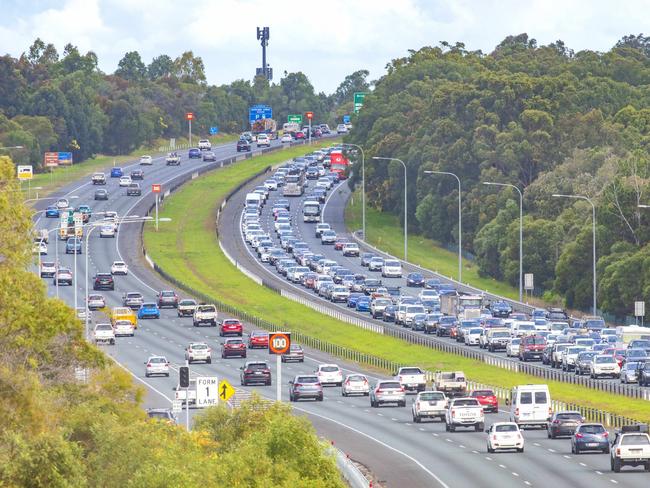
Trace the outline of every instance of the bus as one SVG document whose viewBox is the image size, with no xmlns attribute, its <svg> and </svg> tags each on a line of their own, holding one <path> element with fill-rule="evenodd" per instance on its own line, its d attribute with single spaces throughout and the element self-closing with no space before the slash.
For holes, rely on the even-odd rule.
<svg viewBox="0 0 650 488">
<path fill-rule="evenodd" d="M 307 223 L 317 223 L 321 221 L 321 206 L 319 201 L 313 200 L 306 200 L 303 205 L 303 221 Z"/>
</svg>

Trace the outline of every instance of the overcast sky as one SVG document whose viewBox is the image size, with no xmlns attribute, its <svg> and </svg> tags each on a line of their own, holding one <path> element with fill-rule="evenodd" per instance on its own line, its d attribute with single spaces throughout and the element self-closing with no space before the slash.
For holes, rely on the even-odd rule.
<svg viewBox="0 0 650 488">
<path fill-rule="evenodd" d="M 606 51 L 625 34 L 650 33 L 650 0 L 525 0 L 340 0 L 275 2 L 271 0 L 69 0 L 0 0 L 0 50 L 19 57 L 37 37 L 55 44 L 60 53 L 67 42 L 77 45 L 82 53 L 92 49 L 99 57 L 100 69 L 111 74 L 126 51 L 138 50 L 145 62 L 162 53 L 175 57 L 188 49 L 204 59 L 209 84 L 219 84 L 242 78 L 251 79 L 261 62 L 261 48 L 256 38 L 256 26 L 270 26 L 268 61 L 274 70 L 275 81 L 279 81 L 284 71 L 303 71 L 318 90 L 331 94 L 346 75 L 358 69 L 369 69 L 372 80 L 381 76 L 387 63 L 392 59 L 406 55 L 408 50 L 438 44 L 440 40 L 464 42 L 468 49 L 489 52 L 506 36 L 526 32 L 541 45 L 561 39 L 575 51 L 586 49 Z"/>
</svg>

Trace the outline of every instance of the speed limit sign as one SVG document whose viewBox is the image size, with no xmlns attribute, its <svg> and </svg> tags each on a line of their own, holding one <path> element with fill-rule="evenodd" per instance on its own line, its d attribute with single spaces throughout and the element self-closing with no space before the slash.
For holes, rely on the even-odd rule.
<svg viewBox="0 0 650 488">
<path fill-rule="evenodd" d="M 291 334 L 284 332 L 269 333 L 269 353 L 279 355 L 287 353 L 289 351 L 291 342 Z"/>
</svg>

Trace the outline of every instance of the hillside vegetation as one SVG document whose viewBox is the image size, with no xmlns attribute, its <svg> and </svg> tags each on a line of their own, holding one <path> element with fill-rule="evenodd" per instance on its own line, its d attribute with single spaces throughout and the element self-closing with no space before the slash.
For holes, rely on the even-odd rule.
<svg viewBox="0 0 650 488">
<path fill-rule="evenodd" d="M 408 207 L 410 229 L 445 244 L 457 245 L 457 181 L 449 176 L 424 174 L 425 170 L 455 172 L 462 181 L 464 249 L 475 255 L 481 275 L 517 285 L 519 277 L 519 195 L 512 189 L 482 185 L 485 181 L 514 184 L 524 192 L 523 272 L 534 274 L 537 291 L 550 299 L 560 297 L 568 307 L 590 309 L 592 297 L 591 205 L 585 201 L 552 197 L 556 193 L 589 196 L 596 205 L 599 309 L 619 315 L 631 314 L 634 302 L 650 293 L 650 213 L 636 205 L 650 202 L 650 108 L 650 39 L 641 35 L 624 37 L 609 52 L 573 51 L 561 41 L 541 47 L 525 34 L 506 38 L 490 54 L 467 50 L 463 44 L 424 47 L 388 64 L 387 74 L 377 81 L 360 114 L 353 119 L 354 129 L 347 140 L 365 147 L 368 202 L 377 209 L 403 216 L 403 167 L 369 159 L 373 156 L 402 158 L 408 167 L 409 200 Z"/>
<path fill-rule="evenodd" d="M 84 341 L 82 323 L 76 318 L 73 310 L 59 300 L 47 297 L 43 281 L 27 269 L 31 261 L 31 211 L 21 203 L 12 161 L 0 156 L 0 314 L 0 486 L 44 488 L 73 487 L 129 487 L 156 488 L 201 486 L 290 487 L 325 487 L 340 488 L 344 486 L 334 463 L 306 418 L 293 416 L 289 405 L 261 405 L 257 398 L 237 410 L 230 411 L 225 407 L 208 409 L 196 417 L 195 429 L 189 434 L 184 428 L 149 420 L 141 407 L 144 389 L 134 387 L 131 375 L 113 364 L 100 350 Z M 75 368 L 83 368 L 90 372 L 89 381 L 83 384 L 75 379 Z"/>
</svg>

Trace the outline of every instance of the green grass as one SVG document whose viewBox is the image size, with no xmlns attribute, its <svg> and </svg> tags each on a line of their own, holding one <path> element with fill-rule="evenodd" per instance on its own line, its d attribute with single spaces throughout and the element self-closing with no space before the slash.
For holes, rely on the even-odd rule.
<svg viewBox="0 0 650 488">
<path fill-rule="evenodd" d="M 189 183 L 166 200 L 161 215 L 172 219 L 171 223 L 162 225 L 157 233 L 150 225 L 146 227 L 144 238 L 146 248 L 152 259 L 166 271 L 194 289 L 286 328 L 316 337 L 326 341 L 400 363 L 416 364 L 430 370 L 463 370 L 472 381 L 508 388 L 519 384 L 540 383 L 540 378 L 511 372 L 476 361 L 418 346 L 394 338 L 382 336 L 339 321 L 283 298 L 268 289 L 258 285 L 238 271 L 220 251 L 214 229 L 216 210 L 224 196 L 234 187 L 267 165 L 274 164 L 303 153 L 305 148 L 296 148 L 245 161 L 208 174 Z M 558 382 L 548 382 L 554 399 L 575 403 L 650 422 L 650 402 L 599 392 L 582 387 Z M 186 218 L 190 209 L 192 218 Z"/>
<path fill-rule="evenodd" d="M 409 233 L 408 240 L 408 257 L 410 262 L 454 279 L 458 279 L 458 254 L 447 250 L 439 245 L 434 241 L 413 233 Z M 366 225 L 367 241 L 374 246 L 395 256 L 402 258 L 404 253 L 404 241 L 403 226 L 395 215 L 366 206 Z M 479 276 L 478 265 L 464 258 L 462 274 L 463 282 L 480 289 L 516 300 L 518 299 L 518 289 L 513 287 L 508 284 L 491 278 Z M 345 219 L 348 230 L 355 231 L 362 228 L 362 209 L 360 195 L 357 191 L 347 204 Z"/>
<path fill-rule="evenodd" d="M 33 199 L 38 191 L 39 197 L 47 196 L 71 181 L 87 176 L 95 172 L 115 165 L 119 165 L 129 161 L 133 161 L 143 154 L 149 154 L 153 155 L 160 154 L 159 150 L 161 146 L 168 144 L 168 140 L 160 140 L 151 147 L 138 149 L 126 155 L 115 156 L 103 155 L 99 155 L 94 158 L 86 160 L 80 163 L 67 167 L 60 167 L 54 168 L 52 172 L 48 170 L 44 173 L 35 174 L 31 182 L 31 188 L 40 187 L 43 189 L 30 191 Z M 238 136 L 229 134 L 221 134 L 210 138 L 212 145 L 218 145 L 236 140 Z M 187 143 L 187 139 L 177 139 L 177 147 Z M 26 196 L 27 194 L 28 186 L 26 182 L 22 184 Z"/>
</svg>

